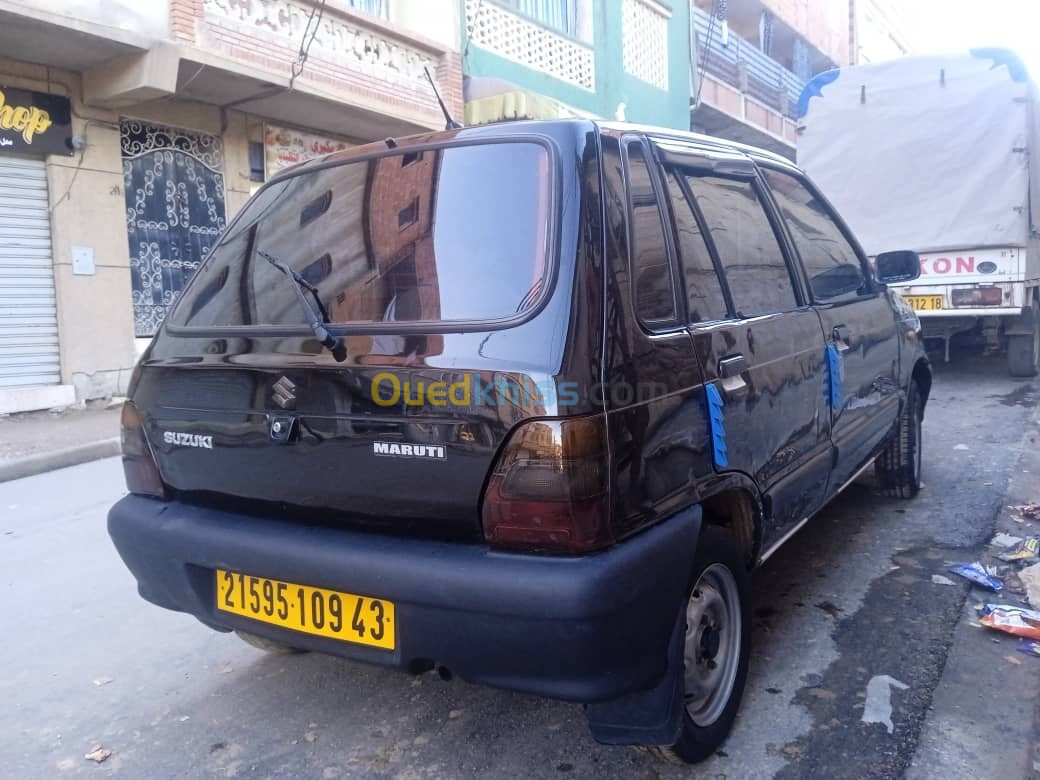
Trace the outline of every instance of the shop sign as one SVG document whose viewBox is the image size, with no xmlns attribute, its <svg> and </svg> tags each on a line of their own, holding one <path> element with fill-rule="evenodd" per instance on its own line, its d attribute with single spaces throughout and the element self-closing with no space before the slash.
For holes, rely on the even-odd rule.
<svg viewBox="0 0 1040 780">
<path fill-rule="evenodd" d="M 59 154 L 73 155 L 71 123 L 71 105 L 68 97 L 0 86 L 0 152 L 14 152 L 47 155 Z"/>
<path fill-rule="evenodd" d="M 265 128 L 265 177 L 269 178 L 284 169 L 299 163 L 331 153 L 351 148 L 352 144 L 342 140 L 325 137 L 275 125 L 268 124 Z"/>
</svg>

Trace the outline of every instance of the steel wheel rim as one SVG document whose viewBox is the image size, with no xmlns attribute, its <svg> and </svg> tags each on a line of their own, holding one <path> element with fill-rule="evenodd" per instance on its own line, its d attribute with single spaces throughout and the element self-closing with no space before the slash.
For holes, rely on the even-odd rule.
<svg viewBox="0 0 1040 780">
<path fill-rule="evenodd" d="M 733 690 L 739 665 L 743 637 L 739 591 L 734 576 L 725 565 L 717 563 L 710 566 L 702 573 L 693 589 L 686 611 L 686 633 L 684 647 L 684 687 L 686 711 L 696 726 L 706 727 L 717 721 L 727 706 Z"/>
</svg>

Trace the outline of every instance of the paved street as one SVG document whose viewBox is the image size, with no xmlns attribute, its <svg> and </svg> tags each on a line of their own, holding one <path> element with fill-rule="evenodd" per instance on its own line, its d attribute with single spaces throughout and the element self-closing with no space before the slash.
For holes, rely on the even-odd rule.
<svg viewBox="0 0 1040 780">
<path fill-rule="evenodd" d="M 930 579 L 951 561 L 971 561 L 988 540 L 1022 450 L 1022 437 L 1036 404 L 1038 384 L 1008 378 L 1001 358 L 939 366 L 925 423 L 925 491 L 913 503 L 883 498 L 866 482 L 853 486 L 806 527 L 758 573 L 752 670 L 737 730 L 717 758 L 695 770 L 663 764 L 633 750 L 594 745 L 579 707 L 469 685 L 428 674 L 417 678 L 320 656 L 273 657 L 139 599 L 105 532 L 105 512 L 123 490 L 119 459 L 105 460 L 0 485 L 0 614 L 5 624 L 0 649 L 0 775 L 23 778 L 66 776 L 179 777 L 489 777 L 889 777 L 902 775 L 912 760 L 968 594 L 966 584 L 938 585 Z M 868 681 L 885 674 L 907 687 L 891 687 L 892 728 L 861 722 Z M 83 759 L 95 744 L 114 751 L 101 765 Z M 1008 664 L 1008 674 L 1036 674 L 1035 660 L 1021 656 L 1022 666 Z"/>
</svg>

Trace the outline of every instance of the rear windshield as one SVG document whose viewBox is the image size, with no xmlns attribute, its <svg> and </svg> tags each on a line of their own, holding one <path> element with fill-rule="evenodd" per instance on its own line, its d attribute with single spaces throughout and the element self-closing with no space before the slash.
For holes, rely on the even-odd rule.
<svg viewBox="0 0 1040 780">
<path fill-rule="evenodd" d="M 290 280 L 259 253 L 270 255 L 314 285 L 332 323 L 367 325 L 397 323 L 500 320 L 518 315 L 538 303 L 548 274 L 547 244 L 550 196 L 549 158 L 545 147 L 532 142 L 469 145 L 401 153 L 300 174 L 268 185 L 250 201 L 221 242 L 214 247 L 169 318 L 175 327 L 196 328 L 303 325 L 307 322 Z"/>
</svg>

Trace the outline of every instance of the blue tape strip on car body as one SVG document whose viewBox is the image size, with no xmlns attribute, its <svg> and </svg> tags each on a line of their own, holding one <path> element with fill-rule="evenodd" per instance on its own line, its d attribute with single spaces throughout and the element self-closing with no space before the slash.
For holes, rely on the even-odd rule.
<svg viewBox="0 0 1040 780">
<path fill-rule="evenodd" d="M 826 395 L 829 406 L 833 409 L 840 409 L 843 405 L 843 360 L 841 354 L 835 345 L 829 345 L 826 350 L 827 375 L 826 388 Z"/>
<path fill-rule="evenodd" d="M 711 432 L 713 457 L 716 468 L 728 468 L 728 462 L 725 431 L 724 426 L 724 402 L 717 388 L 713 383 L 705 385 L 707 402 L 709 422 Z"/>
</svg>

